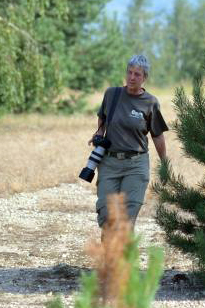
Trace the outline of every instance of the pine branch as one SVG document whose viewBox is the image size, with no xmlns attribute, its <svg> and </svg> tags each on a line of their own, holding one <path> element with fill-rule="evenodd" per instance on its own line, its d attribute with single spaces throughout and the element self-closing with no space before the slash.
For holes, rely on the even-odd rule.
<svg viewBox="0 0 205 308">
<path fill-rule="evenodd" d="M 201 226 L 192 216 L 191 218 L 183 216 L 183 212 L 180 213 L 176 210 L 168 208 L 165 204 L 159 203 L 157 207 L 156 216 L 155 218 L 158 224 L 163 227 L 164 231 L 168 233 L 172 233 L 176 232 L 176 230 L 182 233 L 187 236 L 188 236 L 192 235 L 195 231 L 201 228 Z"/>
<path fill-rule="evenodd" d="M 197 248 L 197 252 L 199 259 L 199 265 L 201 266 L 202 270 L 205 270 L 205 240 L 204 242 L 205 234 L 205 230 L 199 230 L 201 231 L 197 231 L 195 235 L 195 240 Z"/>
<path fill-rule="evenodd" d="M 195 213 L 196 209 L 201 202 L 203 204 L 205 197 L 203 193 L 196 189 L 188 186 L 184 182 L 183 176 L 176 177 L 174 173 L 169 159 L 167 159 L 158 164 L 156 170 L 159 176 L 159 181 L 152 184 L 152 189 L 158 196 L 161 203 L 165 202 L 178 205 L 178 207 L 187 212 L 191 213 Z"/>
<path fill-rule="evenodd" d="M 65 306 L 63 304 L 62 300 L 60 296 L 56 296 L 53 300 L 47 302 L 46 305 L 47 308 L 65 308 Z"/>
<path fill-rule="evenodd" d="M 184 88 L 182 87 L 177 87 L 175 91 L 175 98 L 173 100 L 174 106 L 175 112 L 176 110 L 177 118 L 178 118 L 180 122 L 182 122 L 186 113 L 189 108 L 190 104 L 190 102 L 186 95 L 185 96 Z"/>
<path fill-rule="evenodd" d="M 202 193 L 205 193 L 205 176 L 203 180 L 201 183 L 198 183 L 198 187 L 202 190 Z"/>
<path fill-rule="evenodd" d="M 201 128 L 205 126 L 205 121 L 204 123 L 196 116 L 196 112 L 193 113 L 195 114 L 191 117 L 184 118 L 183 122 L 179 124 L 179 121 L 175 121 L 172 126 L 175 131 L 176 132 L 179 139 L 182 143 L 182 147 L 187 157 L 189 157 L 193 159 L 193 157 L 200 162 L 204 164 L 205 162 L 205 131 Z"/>
<path fill-rule="evenodd" d="M 203 223 L 203 225 L 205 229 L 204 223 L 205 225 L 205 197 L 204 195 L 204 200 L 201 201 L 196 204 L 196 209 L 195 213 L 198 220 L 202 225 Z"/>
<path fill-rule="evenodd" d="M 166 234 L 166 236 L 167 240 L 170 245 L 173 245 L 181 250 L 185 253 L 190 253 L 196 255 L 197 251 L 196 246 L 196 244 L 193 239 L 188 238 L 184 238 L 177 234 L 172 234 L 170 235 Z"/>
<path fill-rule="evenodd" d="M 183 88 L 177 88 L 175 94 L 175 99 L 173 100 L 178 120 L 174 122 L 173 127 L 177 134 L 183 145 L 183 148 L 188 157 L 194 157 L 202 163 L 205 163 L 205 130 L 201 128 L 205 127 L 205 99 L 202 86 L 203 86 L 203 76 L 201 71 L 194 78 L 193 102 L 190 101 L 186 96 Z"/>
<path fill-rule="evenodd" d="M 146 273 L 141 273 L 139 266 L 139 256 L 136 263 L 138 263 L 136 269 L 135 266 L 136 260 L 128 259 L 128 263 L 133 264 L 130 272 L 130 276 L 126 286 L 125 293 L 125 305 L 121 305 L 118 307 L 141 307 L 143 308 L 150 307 L 150 303 L 154 298 L 155 293 L 158 287 L 158 282 L 162 274 L 163 254 L 161 248 L 151 247 L 149 249 L 149 259 L 147 271 Z M 128 247 L 129 250 L 134 248 Z"/>
<path fill-rule="evenodd" d="M 90 275 L 83 274 L 81 278 L 83 287 L 82 294 L 79 295 L 75 303 L 75 308 L 90 308 L 95 307 L 96 300 L 98 291 L 98 287 L 97 274 L 98 273 L 94 272 Z"/>
<path fill-rule="evenodd" d="M 194 105 L 199 117 L 202 121 L 204 124 L 205 122 L 205 98 L 203 88 L 203 71 L 199 71 L 196 75 L 193 82 L 193 89 Z"/>
</svg>

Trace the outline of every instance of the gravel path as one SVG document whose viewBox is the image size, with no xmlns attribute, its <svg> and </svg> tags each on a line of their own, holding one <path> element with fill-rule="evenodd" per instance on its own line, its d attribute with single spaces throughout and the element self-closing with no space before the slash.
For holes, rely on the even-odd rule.
<svg viewBox="0 0 205 308">
<path fill-rule="evenodd" d="M 85 243 L 91 238 L 100 238 L 100 231 L 96 223 L 96 215 L 94 209 L 95 195 L 85 187 L 78 184 L 63 184 L 58 187 L 38 191 L 31 193 L 23 193 L 17 194 L 7 199 L 0 198 L 0 207 L 1 211 L 0 224 L 0 308 L 29 307 L 45 307 L 45 303 L 52 298 L 54 293 L 61 293 L 65 302 L 68 307 L 73 307 L 74 298 L 79 286 L 79 277 L 82 271 L 90 271 L 90 261 L 84 252 Z M 163 245 L 169 253 L 166 257 L 166 269 L 159 290 L 153 303 L 153 308 L 179 307 L 205 307 L 205 291 L 199 283 L 191 279 L 190 269 L 192 265 L 189 259 L 168 247 L 163 241 L 163 233 L 152 218 L 140 217 L 137 222 L 135 231 L 142 233 L 142 240 L 140 245 L 142 267 L 146 266 L 147 257 L 146 248 L 150 245 Z"/>
</svg>

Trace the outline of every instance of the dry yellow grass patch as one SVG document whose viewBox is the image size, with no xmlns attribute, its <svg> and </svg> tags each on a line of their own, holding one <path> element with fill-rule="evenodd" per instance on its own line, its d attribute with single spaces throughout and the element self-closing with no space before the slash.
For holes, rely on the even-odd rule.
<svg viewBox="0 0 205 308">
<path fill-rule="evenodd" d="M 47 187 L 57 186 L 61 183 L 67 183 L 80 182 L 86 187 L 92 188 L 95 192 L 96 175 L 91 185 L 79 179 L 78 176 L 82 168 L 86 166 L 88 158 L 92 148 L 87 145 L 87 142 L 95 131 L 97 124 L 97 116 L 74 116 L 70 117 L 62 116 L 53 116 L 27 115 L 25 116 L 7 116 L 0 119 L 0 136 L 1 140 L 0 159 L 1 163 L 0 168 L 0 196 L 4 196 L 17 192 L 28 191 L 32 191 Z M 191 184 L 195 184 L 201 179 L 203 172 L 198 164 L 184 157 L 180 144 L 176 139 L 174 132 L 170 131 L 165 133 L 167 144 L 167 154 L 171 159 L 175 171 L 184 175 L 187 181 Z M 173 96 L 168 94 L 158 95 L 162 112 L 168 124 L 175 119 L 175 114 L 172 102 Z M 150 141 L 151 180 L 154 180 L 154 170 L 157 160 L 157 155 L 151 140 Z M 102 98 L 102 93 L 97 93 L 91 98 L 97 105 Z M 148 190 L 147 195 L 148 200 L 153 197 Z"/>
<path fill-rule="evenodd" d="M 1 119 L 0 126 L 1 145 L 0 156 L 1 165 L 0 170 L 1 181 L 0 186 L 0 192 L 1 196 L 18 192 L 36 190 L 42 188 L 55 186 L 61 183 L 69 183 L 78 181 L 78 175 L 81 169 L 86 162 L 88 156 L 91 149 L 87 145 L 87 141 L 95 128 L 96 119 L 89 117 L 63 117 L 31 115 L 28 116 L 8 117 Z"/>
<path fill-rule="evenodd" d="M 61 222 L 55 221 L 53 222 L 47 222 L 43 227 L 37 228 L 31 227 L 30 229 L 27 227 L 20 226 L 19 224 L 9 224 L 4 226 L 4 229 L 8 230 L 8 231 L 10 235 L 10 242 L 14 242 L 14 244 L 16 240 L 21 241 L 22 243 L 27 240 L 35 239 L 36 241 L 37 242 L 43 239 L 46 239 L 53 236 L 54 235 L 62 234 L 66 232 L 67 230 L 67 226 L 65 222 Z"/>
<path fill-rule="evenodd" d="M 94 207 L 93 204 L 86 204 L 82 202 L 82 199 L 79 203 L 79 200 L 72 201 L 72 200 L 68 198 L 63 200 L 57 196 L 54 198 L 51 197 L 47 198 L 43 198 L 39 204 L 38 205 L 38 209 L 41 211 L 56 212 L 69 213 L 73 213 L 77 211 L 87 211 L 89 210 L 90 212 L 94 211 Z"/>
</svg>

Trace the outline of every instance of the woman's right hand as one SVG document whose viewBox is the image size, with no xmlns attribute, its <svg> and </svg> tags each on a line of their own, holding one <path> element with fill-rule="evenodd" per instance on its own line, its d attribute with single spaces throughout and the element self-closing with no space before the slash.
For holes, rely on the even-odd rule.
<svg viewBox="0 0 205 308">
<path fill-rule="evenodd" d="M 89 147 L 91 145 L 93 145 L 93 141 L 94 137 L 99 133 L 97 132 L 95 132 L 92 137 L 88 142 Z"/>
<path fill-rule="evenodd" d="M 88 145 L 91 146 L 93 141 L 94 135 L 93 135 L 91 139 L 88 141 Z"/>
<path fill-rule="evenodd" d="M 97 135 L 101 135 L 103 136 L 105 131 L 105 127 L 103 123 L 103 120 L 99 118 L 98 119 L 98 127 L 97 131 L 93 134 L 92 138 L 88 141 L 88 144 L 89 146 L 92 145 L 93 141 L 93 138 Z"/>
</svg>

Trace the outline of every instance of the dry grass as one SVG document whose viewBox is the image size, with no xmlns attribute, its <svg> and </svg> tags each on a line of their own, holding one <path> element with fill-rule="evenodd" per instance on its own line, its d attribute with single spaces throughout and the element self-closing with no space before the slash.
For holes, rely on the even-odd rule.
<svg viewBox="0 0 205 308">
<path fill-rule="evenodd" d="M 0 161 L 1 161 L 0 172 L 1 179 L 0 186 L 0 196 L 6 196 L 17 192 L 28 191 L 32 191 L 47 187 L 57 186 L 61 183 L 67 183 L 80 182 L 86 187 L 92 188 L 95 192 L 96 175 L 91 185 L 78 178 L 79 173 L 86 164 L 91 150 L 87 143 L 90 137 L 96 129 L 97 120 L 95 116 L 77 116 L 73 117 L 59 116 L 50 116 L 28 115 L 26 116 L 7 116 L 0 119 L 0 136 L 1 140 Z M 203 172 L 202 168 L 196 163 L 184 157 L 179 143 L 176 138 L 174 132 L 170 131 L 165 134 L 167 143 L 167 152 L 172 161 L 174 170 L 184 175 L 188 183 L 195 184 L 202 178 Z M 175 119 L 175 114 L 172 102 L 173 97 L 169 94 L 164 93 L 158 96 L 161 106 L 162 112 L 168 124 Z M 151 140 L 150 141 L 151 173 L 151 182 L 154 178 L 154 171 L 157 161 L 157 155 Z M 90 99 L 91 105 L 98 104 L 102 97 L 102 93 L 95 93 Z M 154 203 L 153 197 L 148 188 L 147 195 L 147 199 L 150 203 Z M 145 206 L 144 211 L 147 211 Z"/>
<path fill-rule="evenodd" d="M 70 183 L 78 181 L 78 175 L 81 169 L 86 163 L 87 158 L 91 150 L 87 145 L 87 141 L 95 127 L 96 119 L 88 117 L 76 117 L 74 118 L 49 116 L 29 115 L 30 116 L 6 117 L 1 119 L 0 126 L 1 145 L 0 158 L 1 162 L 0 173 L 1 177 L 0 190 L 0 195 L 3 196 L 17 192 L 26 191 L 31 191 L 46 187 L 50 187 L 55 186 L 61 183 Z"/>
<path fill-rule="evenodd" d="M 103 239 L 100 244 L 93 242 L 88 249 L 90 254 L 94 260 L 98 275 L 99 280 L 100 296 L 101 296 L 103 305 L 110 303 L 112 303 L 111 307 L 123 307 L 122 303 L 126 285 L 129 278 L 130 268 L 130 264 L 125 260 L 124 253 L 125 247 L 130 243 L 132 226 L 128 219 L 124 203 L 124 198 L 123 193 L 119 195 L 111 195 L 108 199 L 108 220 L 103 230 Z"/>
<path fill-rule="evenodd" d="M 40 211 L 56 212 L 54 211 L 56 211 L 64 213 L 75 212 L 76 208 L 79 205 L 75 204 L 71 204 L 67 201 L 69 200 L 60 200 L 56 198 L 54 199 L 49 199 L 51 198 L 46 199 L 44 198 L 41 203 L 39 203 L 38 207 Z"/>
<path fill-rule="evenodd" d="M 19 226 L 18 224 L 10 224 L 3 226 L 5 227 L 3 228 L 8 230 L 10 235 L 10 243 L 16 243 L 16 241 L 20 241 L 22 243 L 27 240 L 29 242 L 31 238 L 35 238 L 37 242 L 42 240 L 43 239 L 54 238 L 54 236 L 58 234 L 62 234 L 66 232 L 68 228 L 66 224 L 61 222 L 57 222 L 55 221 L 53 222 L 48 222 L 43 226 L 39 228 L 33 228 L 28 229 L 28 227 Z"/>
</svg>

